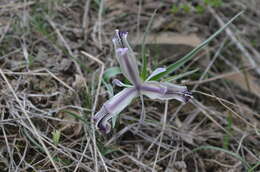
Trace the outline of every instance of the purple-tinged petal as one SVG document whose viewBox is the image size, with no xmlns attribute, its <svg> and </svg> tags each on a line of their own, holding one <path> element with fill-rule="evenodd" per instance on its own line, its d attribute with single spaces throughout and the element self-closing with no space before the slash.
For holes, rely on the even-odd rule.
<svg viewBox="0 0 260 172">
<path fill-rule="evenodd" d="M 112 84 L 120 87 L 124 87 L 129 88 L 134 86 L 126 84 L 125 84 L 119 80 L 118 79 L 114 79 L 112 82 Z"/>
<path fill-rule="evenodd" d="M 102 132 L 107 133 L 109 132 L 111 127 L 109 123 L 108 122 L 111 118 L 121 112 L 125 107 L 129 105 L 134 98 L 138 96 L 138 92 L 136 88 L 126 88 L 120 92 L 113 97 L 105 103 L 104 104 L 100 110 L 99 113 L 98 111 L 94 117 L 94 120 L 96 124 L 96 127 L 100 129 Z"/>
<path fill-rule="evenodd" d="M 174 84 L 168 82 L 167 82 L 160 83 L 164 86 L 167 87 L 167 92 L 165 93 L 165 97 L 166 99 L 171 97 L 177 94 L 176 98 L 174 98 L 185 103 L 189 101 L 192 97 L 193 99 L 192 93 L 188 91 L 187 87 L 186 86 L 182 86 Z"/>
<path fill-rule="evenodd" d="M 116 33 L 113 39 L 112 40 L 114 44 L 116 57 L 120 65 L 120 67 L 124 76 L 133 84 L 139 86 L 141 82 L 141 80 L 139 76 L 138 66 L 137 63 L 134 53 L 129 44 L 127 40 L 127 32 L 120 32 L 119 30 L 115 30 Z"/>
<path fill-rule="evenodd" d="M 185 103 L 189 101 L 190 98 L 192 98 L 192 96 L 190 92 L 188 91 L 186 86 L 181 86 L 170 83 L 162 82 L 162 83 L 154 81 L 148 81 L 144 83 L 141 88 L 141 93 L 152 99 L 157 99 L 166 100 L 175 99 Z"/>
<path fill-rule="evenodd" d="M 154 70 L 146 80 L 147 81 L 151 80 L 150 79 L 158 74 L 166 71 L 166 68 L 158 68 Z"/>
<path fill-rule="evenodd" d="M 121 48 L 125 48 L 125 47 L 122 40 L 121 35 L 120 33 L 119 35 L 119 30 L 115 30 L 116 33 L 112 39 L 112 41 L 114 45 L 115 49 Z"/>
<path fill-rule="evenodd" d="M 122 48 L 128 48 L 130 53 L 133 53 L 133 51 L 131 47 L 128 42 L 127 38 L 128 34 L 128 32 L 123 31 L 119 31 L 117 28 L 115 31 L 116 33 L 112 40 L 114 44 L 115 48 L 115 49 Z"/>
<path fill-rule="evenodd" d="M 104 133 L 107 133 L 107 131 L 110 127 L 111 126 L 106 126 L 100 125 L 102 120 L 105 116 L 109 115 L 109 113 L 106 108 L 107 107 L 103 106 L 102 107 L 96 114 L 93 119 L 95 123 L 97 128 L 99 128 L 100 131 Z"/>
<path fill-rule="evenodd" d="M 135 86 L 139 86 L 141 83 L 142 82 L 140 78 L 137 64 L 136 59 L 130 56 L 129 49 L 127 48 L 118 48 L 116 51 L 117 59 L 120 65 L 121 70 L 124 76 Z"/>
</svg>

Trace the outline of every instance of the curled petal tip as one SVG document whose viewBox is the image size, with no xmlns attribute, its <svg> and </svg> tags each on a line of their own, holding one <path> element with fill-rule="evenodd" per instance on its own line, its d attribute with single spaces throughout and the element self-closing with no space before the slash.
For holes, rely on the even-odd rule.
<svg viewBox="0 0 260 172">
<path fill-rule="evenodd" d="M 98 119 L 97 118 L 95 115 L 93 118 L 92 118 L 95 123 L 96 123 Z"/>
<path fill-rule="evenodd" d="M 126 37 L 127 37 L 128 33 L 129 32 L 123 31 L 119 31 L 119 35 L 121 38 Z"/>
<path fill-rule="evenodd" d="M 123 85 L 121 84 L 122 82 L 120 80 L 116 79 L 115 78 L 112 82 L 113 85 L 119 86 Z"/>
<path fill-rule="evenodd" d="M 111 126 L 107 123 L 105 127 L 102 123 L 99 125 L 98 126 L 99 129 L 102 133 L 107 134 L 110 132 L 111 128 Z"/>
<path fill-rule="evenodd" d="M 109 116 L 109 113 L 104 105 L 97 114 L 93 117 L 93 121 L 96 123 L 96 127 L 103 133 L 108 133 L 110 131 L 110 127 L 108 123 L 105 121 L 104 123 L 104 119 L 108 114 Z"/>
<path fill-rule="evenodd" d="M 116 34 L 116 35 L 121 36 L 127 36 L 128 32 L 126 31 L 121 31 L 118 29 L 115 30 Z"/>
<path fill-rule="evenodd" d="M 148 81 L 155 76 L 161 73 L 166 71 L 166 68 L 161 67 L 156 69 L 155 69 L 146 80 L 147 81 Z"/>
<path fill-rule="evenodd" d="M 118 79 L 114 79 L 112 82 L 113 86 L 116 86 L 114 85 L 121 87 L 126 87 L 129 88 L 134 86 L 125 84 L 119 80 Z"/>
<path fill-rule="evenodd" d="M 113 38 L 112 39 L 113 43 L 115 47 L 115 49 L 119 48 L 123 48 L 127 47 L 132 53 L 133 51 L 130 46 L 127 40 L 128 32 L 124 31 L 120 31 L 117 29 L 114 31 L 116 32 Z"/>
<path fill-rule="evenodd" d="M 96 128 L 97 128 L 103 133 L 107 133 L 110 131 L 111 127 L 109 123 L 109 120 L 114 116 L 121 112 L 125 107 L 129 105 L 134 98 L 138 96 L 137 90 L 134 88 L 126 88 L 120 92 L 113 97 L 105 103 L 102 107 L 96 114 L 93 119 L 94 120 L 96 124 Z"/>
<path fill-rule="evenodd" d="M 153 99 L 157 99 L 166 100 L 175 99 L 185 103 L 189 101 L 192 97 L 192 96 L 191 92 L 188 91 L 186 86 L 181 86 L 169 83 L 166 83 L 162 82 L 162 83 L 154 81 L 148 81 L 142 86 L 141 90 L 143 94 Z"/>
<path fill-rule="evenodd" d="M 186 90 L 187 91 L 182 92 L 183 98 L 184 96 L 185 103 L 186 103 L 191 99 L 193 98 L 192 93 L 190 91 Z"/>
</svg>

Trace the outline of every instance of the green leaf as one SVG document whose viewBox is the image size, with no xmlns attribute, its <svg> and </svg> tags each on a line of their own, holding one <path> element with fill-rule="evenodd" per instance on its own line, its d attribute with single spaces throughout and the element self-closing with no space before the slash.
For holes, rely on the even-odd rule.
<svg viewBox="0 0 260 172">
<path fill-rule="evenodd" d="M 204 0 L 204 3 L 207 5 L 214 7 L 221 7 L 219 6 L 223 5 L 223 1 L 221 0 Z"/>
<path fill-rule="evenodd" d="M 22 132 L 28 139 L 32 144 L 32 145 L 37 147 L 40 151 L 44 153 L 45 152 L 43 147 L 39 144 L 37 140 L 35 140 L 32 136 L 31 138 L 31 133 L 30 135 L 29 131 L 26 130 L 28 129 L 22 128 L 21 132 L 22 130 Z"/>
<path fill-rule="evenodd" d="M 103 79 L 107 82 L 113 77 L 117 75 L 122 73 L 120 68 L 118 67 L 112 67 L 110 68 L 109 68 L 105 71 L 103 75 Z"/>
<path fill-rule="evenodd" d="M 164 81 L 170 82 L 171 81 L 183 78 L 184 77 L 188 76 L 200 70 L 199 69 L 199 68 L 195 69 L 194 70 L 179 74 L 180 75 L 174 75 L 176 76 L 169 77 L 163 80 Z"/>
<path fill-rule="evenodd" d="M 147 56 L 145 54 L 145 42 L 146 38 L 149 33 L 151 26 L 154 20 L 154 18 L 156 14 L 157 10 L 155 10 L 150 20 L 149 21 L 147 26 L 145 30 L 144 36 L 142 42 L 141 50 L 142 64 L 141 75 L 141 77 L 144 81 L 146 78 L 148 73 L 147 68 Z"/>
<path fill-rule="evenodd" d="M 114 91 L 112 85 L 104 80 L 105 79 L 102 79 L 102 83 L 106 88 L 107 91 L 109 95 L 109 99 L 110 98 L 114 96 Z"/>
<path fill-rule="evenodd" d="M 206 40 L 191 51 L 186 55 L 180 59 L 176 62 L 167 67 L 167 70 L 164 72 L 157 75 L 150 79 L 153 80 L 158 80 L 163 77 L 175 71 L 181 67 L 187 62 L 190 60 L 203 48 L 214 38 L 217 36 L 231 23 L 245 11 L 241 11 L 230 20 L 222 27 L 212 35 Z"/>
<path fill-rule="evenodd" d="M 171 10 L 172 14 L 173 12 L 174 14 L 179 12 L 180 8 L 175 4 L 173 5 L 172 5 Z"/>
<path fill-rule="evenodd" d="M 52 133 L 52 139 L 55 145 L 58 145 L 59 143 L 61 132 L 58 130 L 54 130 Z"/>
<path fill-rule="evenodd" d="M 250 168 L 249 164 L 247 163 L 245 159 L 244 159 L 239 155 L 235 153 L 225 149 L 213 146 L 203 146 L 196 148 L 191 151 L 194 152 L 204 149 L 209 149 L 223 152 L 228 154 L 234 157 L 239 160 L 248 168 Z"/>
<path fill-rule="evenodd" d="M 183 6 L 182 4 L 180 8 L 183 9 L 184 12 L 189 13 L 190 11 L 190 6 L 187 4 L 183 4 Z"/>
<path fill-rule="evenodd" d="M 255 169 L 259 166 L 260 166 L 260 162 L 257 162 L 253 167 L 248 170 L 248 172 L 254 172 Z"/>
<path fill-rule="evenodd" d="M 117 115 L 113 116 L 112 119 L 112 128 L 115 128 L 117 119 L 118 119 L 119 115 L 118 113 Z"/>
<path fill-rule="evenodd" d="M 226 121 L 227 119 L 227 124 L 226 129 L 230 134 L 229 134 L 224 135 L 223 142 L 223 147 L 224 149 L 228 149 L 230 142 L 230 135 L 232 133 L 232 127 L 233 121 L 231 112 L 229 110 L 227 118 Z"/>
<path fill-rule="evenodd" d="M 195 8 L 197 13 L 202 14 L 205 12 L 205 7 L 201 6 L 202 5 L 197 5 Z"/>
</svg>

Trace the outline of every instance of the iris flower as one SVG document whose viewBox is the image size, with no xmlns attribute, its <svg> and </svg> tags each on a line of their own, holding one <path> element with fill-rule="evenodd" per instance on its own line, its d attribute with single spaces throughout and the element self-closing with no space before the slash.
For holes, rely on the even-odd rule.
<svg viewBox="0 0 260 172">
<path fill-rule="evenodd" d="M 124 89 L 109 100 L 105 102 L 99 111 L 95 114 L 94 119 L 96 126 L 101 132 L 106 133 L 110 132 L 111 126 L 109 120 L 118 114 L 130 104 L 133 99 L 139 96 L 141 97 L 144 95 L 152 99 L 168 100 L 173 99 L 186 103 L 192 96 L 188 90 L 186 86 L 181 86 L 166 82 L 161 82 L 153 81 L 149 80 L 154 76 L 166 70 L 165 68 L 157 68 L 144 82 L 140 77 L 137 62 L 134 53 L 129 44 L 127 40 L 127 32 L 121 32 L 118 30 L 116 30 L 116 34 L 112 40 L 115 48 L 115 52 L 117 60 L 119 63 L 122 72 L 125 77 L 130 81 L 132 85 L 127 85 L 116 79 L 113 83 L 121 87 L 126 87 Z"/>
</svg>

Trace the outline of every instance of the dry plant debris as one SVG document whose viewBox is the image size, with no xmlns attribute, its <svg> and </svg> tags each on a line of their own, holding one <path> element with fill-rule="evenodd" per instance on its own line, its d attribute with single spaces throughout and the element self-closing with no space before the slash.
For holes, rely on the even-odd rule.
<svg viewBox="0 0 260 172">
<path fill-rule="evenodd" d="M 237 171 L 260 171 L 260 100 L 259 93 L 260 33 L 260 5 L 258 0 L 213 0 L 183 1 L 167 0 L 163 1 L 145 0 L 120 1 L 116 0 L 85 0 L 37 0 L 0 0 L 0 113 L 0 171 L 133 171 L 188 171 Z M 242 9 L 246 11 L 228 29 L 210 43 L 208 47 L 177 72 L 181 73 L 195 69 L 198 71 L 175 81 L 179 84 L 188 85 L 194 96 L 193 102 L 184 105 L 174 101 L 153 101 L 145 98 L 146 116 L 144 123 L 139 124 L 141 104 L 137 101 L 123 111 L 111 132 L 105 136 L 96 131 L 91 119 L 96 112 L 109 97 L 111 90 L 117 93 L 118 89 L 112 87 L 111 80 L 104 82 L 102 78 L 105 68 L 118 67 L 111 42 L 115 29 L 127 30 L 133 38 L 142 38 L 153 15 L 155 17 L 148 34 L 148 45 L 144 53 L 148 58 L 147 70 L 152 71 L 157 67 L 169 65 L 176 61 L 219 28 Z M 140 42 L 134 40 L 130 41 L 135 47 L 136 56 L 140 57 Z M 149 42 L 156 38 L 158 42 Z"/>
</svg>

